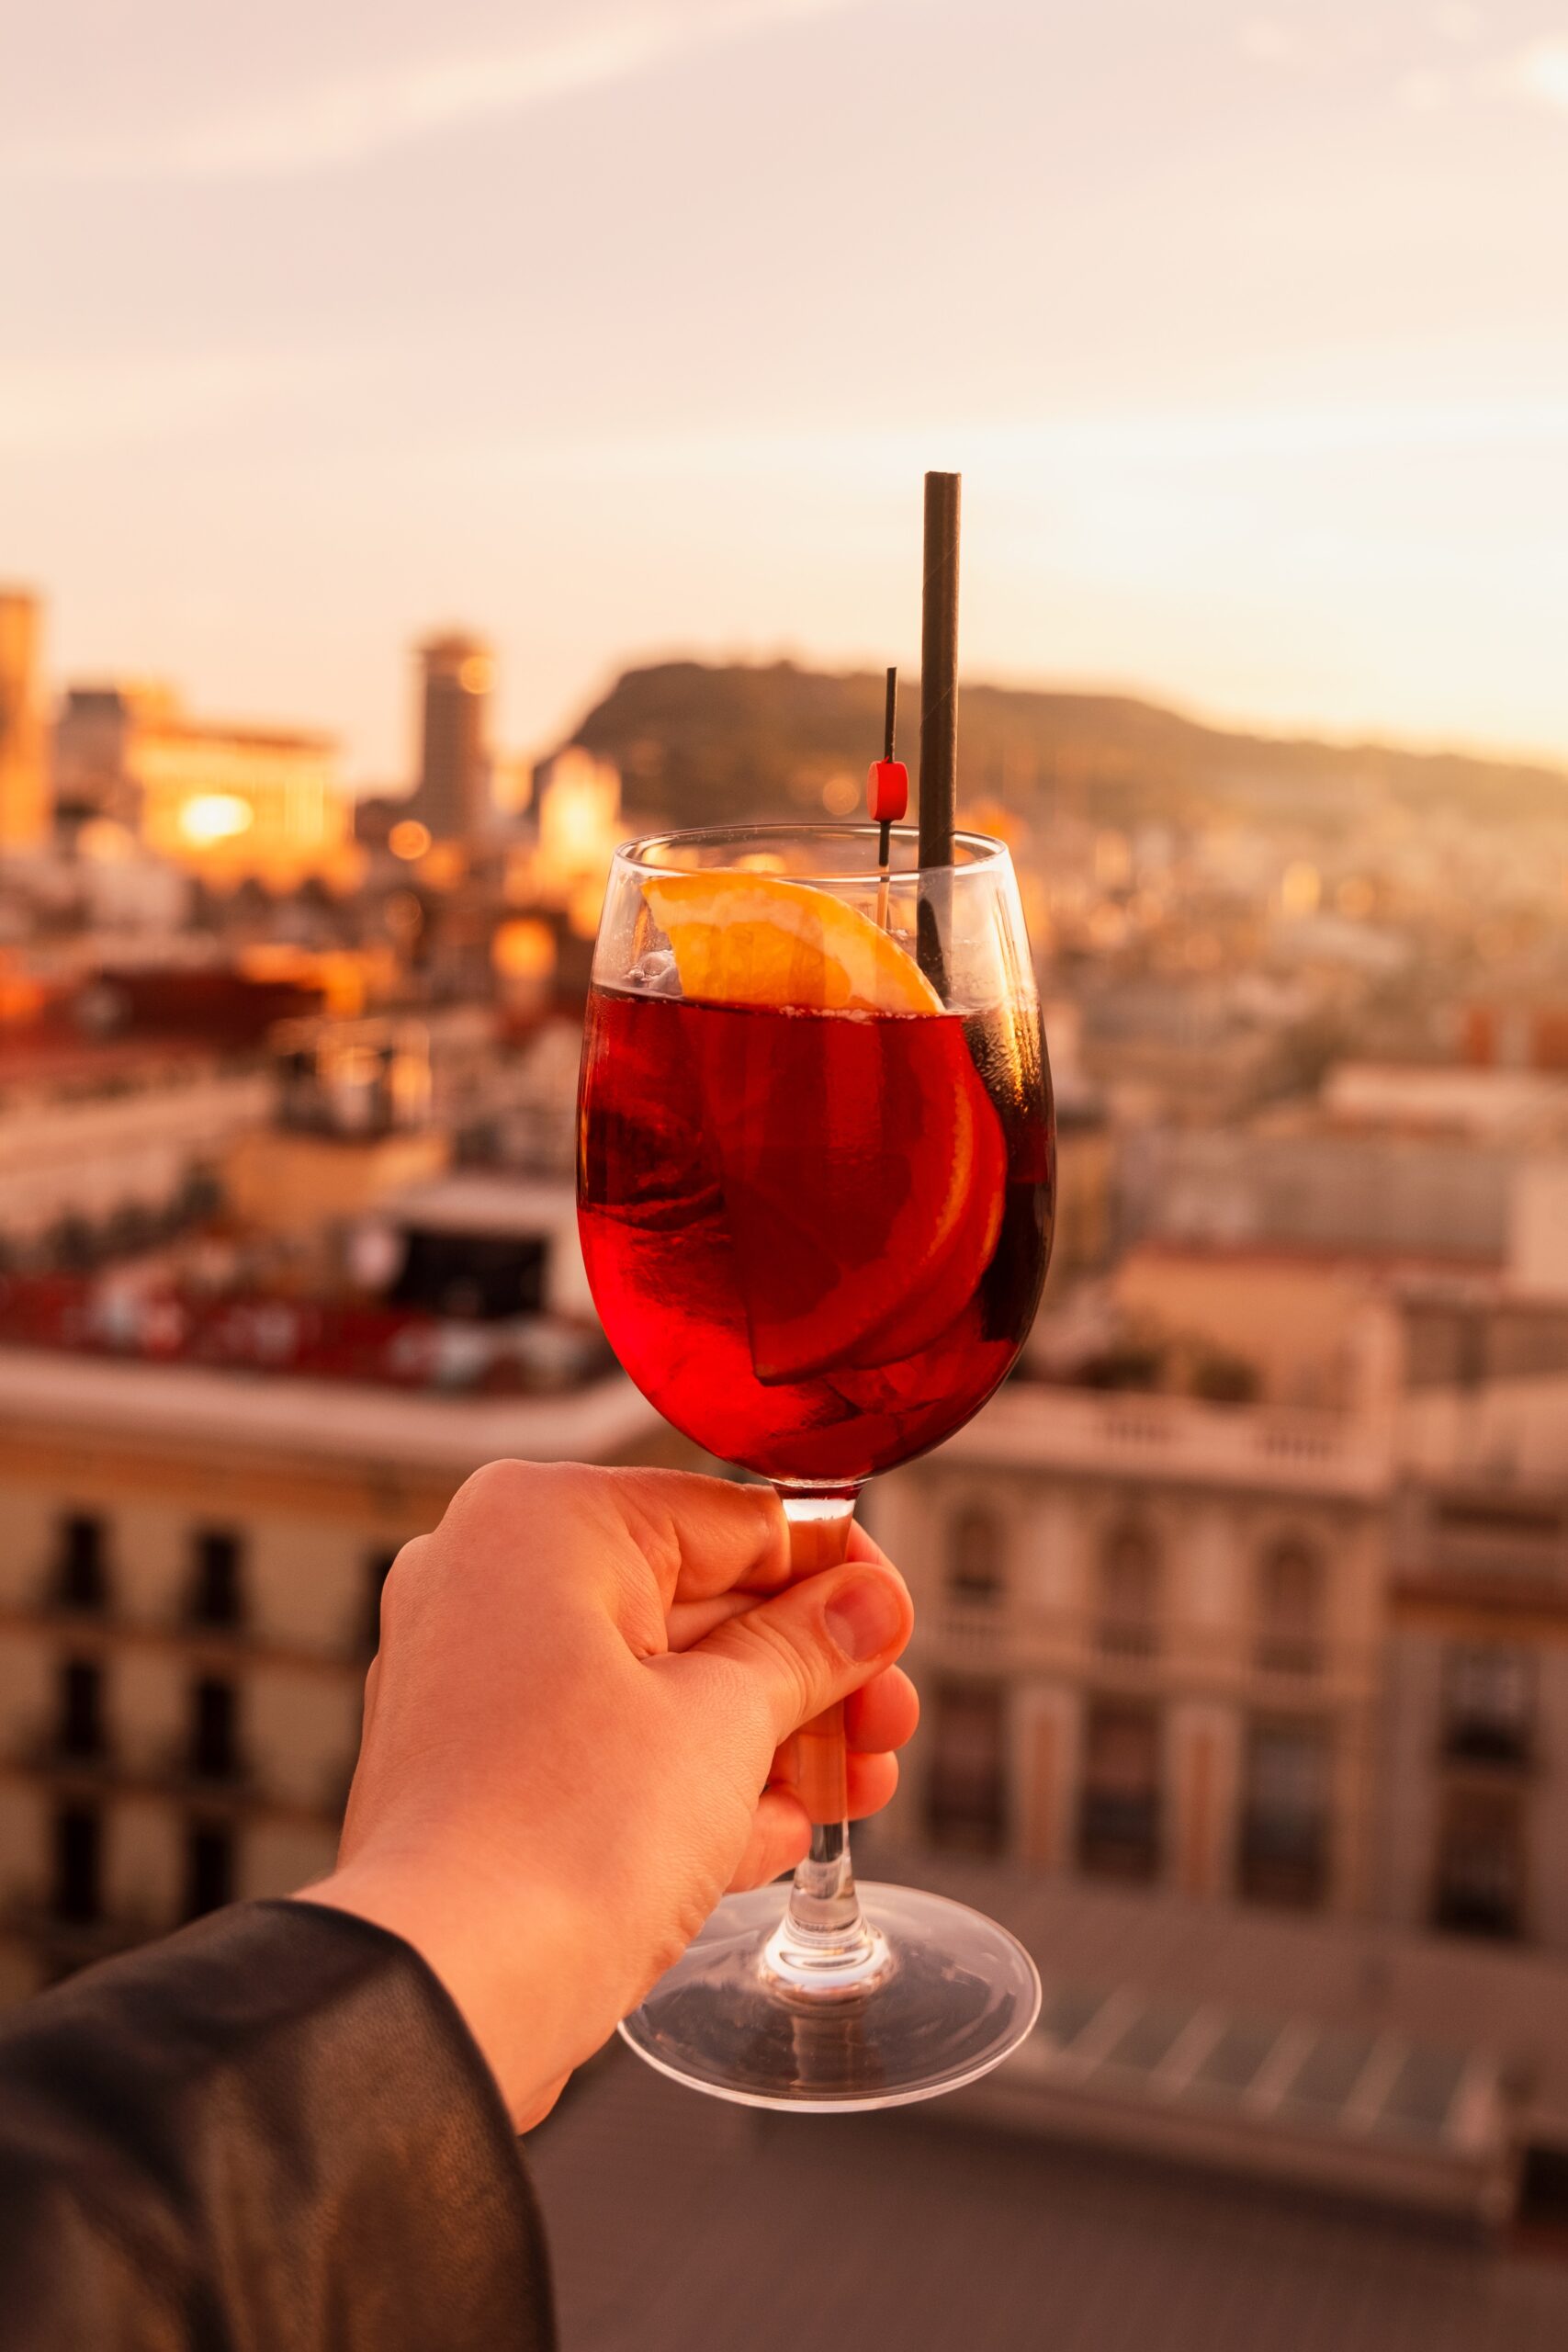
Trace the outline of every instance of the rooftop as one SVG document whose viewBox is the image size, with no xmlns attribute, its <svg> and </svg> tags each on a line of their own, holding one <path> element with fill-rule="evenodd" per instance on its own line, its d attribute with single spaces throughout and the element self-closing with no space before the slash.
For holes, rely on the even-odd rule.
<svg viewBox="0 0 1568 2352">
<path fill-rule="evenodd" d="M 566 1395 L 536 1396 L 440 1396 L 348 1381 L 256 1374 L 189 1364 L 160 1364 L 28 1349 L 0 1348 L 0 1424 L 15 1438 L 33 1426 L 173 1445 L 184 1453 L 220 1445 L 226 1457 L 284 1453 L 294 1457 L 389 1461 L 464 1476 L 495 1458 L 615 1460 L 640 1447 L 666 1425 L 624 1376 L 616 1373 Z"/>
<path fill-rule="evenodd" d="M 1568 2336 L 1568 2267 L 1465 2237 L 1204 2176 L 1109 2158 L 962 2121 L 950 2100 L 895 2114 L 808 2119 L 765 2114 L 694 2095 L 661 2078 L 615 2044 L 526 2146 L 550 2238 L 564 2341 L 578 2352 L 782 2352 L 830 2340 L 901 2346 L 904 2352 L 1283 2352 L 1354 2344 L 1384 2352 L 1553 2352 Z"/>
<path fill-rule="evenodd" d="M 1453 1936 L 1416 1935 L 1371 1920 L 1276 1912 L 1041 1875 L 1012 1867 L 921 1858 L 920 1881 L 1002 1918 L 1032 1951 L 1051 1990 L 1126 1991 L 1175 2003 L 1296 2021 L 1318 2033 L 1400 2038 L 1407 2046 L 1484 2056 L 1513 2088 L 1516 2132 L 1523 2138 L 1568 2151 L 1568 1971 L 1561 1958 Z"/>
</svg>

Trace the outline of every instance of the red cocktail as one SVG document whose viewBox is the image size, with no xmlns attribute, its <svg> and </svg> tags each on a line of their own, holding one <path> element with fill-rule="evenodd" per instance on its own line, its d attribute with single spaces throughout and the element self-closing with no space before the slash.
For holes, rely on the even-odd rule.
<svg viewBox="0 0 1568 2352">
<path fill-rule="evenodd" d="M 1049 1243 L 1052 1149 L 1033 1007 L 997 1006 L 971 1016 L 717 1005 L 596 986 L 590 1001 L 585 1047 L 580 1223 L 590 1283 L 625 1369 L 671 1422 L 714 1453 L 774 1479 L 816 1485 L 857 1483 L 935 1444 L 967 1420 L 1010 1369 L 1036 1308 Z"/>
</svg>

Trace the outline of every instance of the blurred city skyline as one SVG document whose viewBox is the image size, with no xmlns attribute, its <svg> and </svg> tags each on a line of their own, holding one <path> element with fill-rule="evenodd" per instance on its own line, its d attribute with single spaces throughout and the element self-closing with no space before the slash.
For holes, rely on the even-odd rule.
<svg viewBox="0 0 1568 2352">
<path fill-rule="evenodd" d="M 173 675 L 200 707 L 339 729 L 357 784 L 406 778 L 409 639 L 448 619 L 495 639 L 503 737 L 541 747 L 570 727 L 621 662 L 669 654 L 915 663 L 920 471 L 932 464 L 965 473 L 964 671 L 975 679 L 1122 684 L 1228 720 L 1568 754 L 1568 695 L 1555 641 L 1568 564 L 1568 334 L 1545 291 L 1561 279 L 1568 172 L 1568 21 L 1530 5 L 1158 6 L 1124 0 L 1088 17 L 990 0 L 752 0 L 532 6 L 525 27 L 494 5 L 317 15 L 288 0 L 254 28 L 163 0 L 134 13 L 80 5 L 9 34 L 0 186 L 18 220 L 0 338 L 0 566 L 48 597 L 50 675 Z"/>
</svg>

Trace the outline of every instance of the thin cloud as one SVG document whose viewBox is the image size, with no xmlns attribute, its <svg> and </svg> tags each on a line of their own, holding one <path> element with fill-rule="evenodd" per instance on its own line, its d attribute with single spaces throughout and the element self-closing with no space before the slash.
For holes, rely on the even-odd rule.
<svg viewBox="0 0 1568 2352">
<path fill-rule="evenodd" d="M 1287 66 L 1299 65 L 1307 60 L 1307 47 L 1297 28 L 1273 17 L 1255 17 L 1242 21 L 1236 28 L 1237 40 L 1243 53 L 1257 62 Z"/>
<path fill-rule="evenodd" d="M 264 406 L 274 415 L 278 402 L 299 394 L 317 399 L 344 374 L 344 362 L 332 354 L 239 349 L 164 354 L 132 353 L 97 354 L 74 361 L 13 362 L 7 367 L 0 404 L 0 454 L 22 452 L 32 459 L 51 451 L 88 452 L 152 441 L 164 442 L 224 424 Z"/>
<path fill-rule="evenodd" d="M 839 478 L 861 486 L 888 481 L 906 484 L 931 463 L 990 468 L 998 478 L 1021 481 L 1099 465 L 1189 469 L 1431 452 L 1568 447 L 1568 401 L 1524 398 L 1479 401 L 1390 401 L 1317 407 L 1152 411 L 1106 414 L 1065 413 L 1030 423 L 948 418 L 911 426 L 724 433 L 705 429 L 644 435 L 546 436 L 463 441 L 429 453 L 427 461 L 442 476 L 470 477 L 487 484 L 574 475 L 641 482 L 688 479 Z"/>
<path fill-rule="evenodd" d="M 36 176 L 196 180 L 291 178 L 361 165 L 399 148 L 469 125 L 518 114 L 578 93 L 633 78 L 662 63 L 777 27 L 832 17 L 870 3 L 864 0 L 707 0 L 705 5 L 637 11 L 555 43 L 530 42 L 427 61 L 296 93 L 272 106 L 137 142 L 83 141 L 12 149 L 13 166 Z"/>
</svg>

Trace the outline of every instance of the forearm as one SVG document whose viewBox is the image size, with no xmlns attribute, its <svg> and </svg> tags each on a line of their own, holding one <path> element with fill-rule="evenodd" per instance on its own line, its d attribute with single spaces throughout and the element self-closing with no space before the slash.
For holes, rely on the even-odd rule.
<svg viewBox="0 0 1568 2352">
<path fill-rule="evenodd" d="M 24 2005 L 0 2026 L 0 2296 L 9 2352 L 48 2352 L 230 2340 L 265 2344 L 271 2352 L 399 2352 L 404 2346 L 544 2348 L 552 2342 L 543 2240 L 508 2121 L 491 2075 L 440 1984 L 408 1945 L 367 1921 L 302 1903 L 243 1905 Z"/>
</svg>

